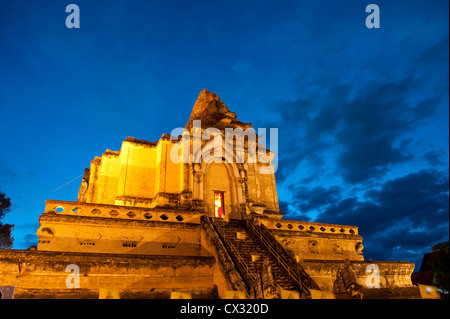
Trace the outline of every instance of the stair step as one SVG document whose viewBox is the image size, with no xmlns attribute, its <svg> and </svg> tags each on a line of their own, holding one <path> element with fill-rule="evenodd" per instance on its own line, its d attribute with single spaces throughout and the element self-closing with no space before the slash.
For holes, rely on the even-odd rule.
<svg viewBox="0 0 450 319">
<path fill-rule="evenodd" d="M 268 257 L 271 268 L 275 279 L 280 286 L 285 289 L 294 289 L 296 286 L 296 282 L 289 276 L 284 267 L 279 264 L 277 260 L 261 242 L 254 236 L 253 232 L 247 229 L 238 221 L 231 221 L 227 222 L 223 221 L 218 221 L 222 235 L 225 236 L 238 251 L 240 256 L 248 266 L 251 271 L 258 272 L 262 269 L 265 258 Z M 246 238 L 244 239 L 237 239 L 237 232 L 243 233 Z M 255 261 L 252 260 L 252 255 L 257 255 L 261 257 Z"/>
<path fill-rule="evenodd" d="M 266 246 L 261 243 L 259 238 L 256 237 L 251 230 L 247 229 L 241 221 L 232 221 L 226 222 L 223 220 L 215 220 L 216 224 L 220 226 L 219 230 L 224 237 L 233 245 L 249 268 L 250 271 L 257 273 L 262 269 L 265 258 L 268 257 L 270 265 L 276 281 L 283 289 L 294 289 L 297 287 L 297 283 L 291 278 L 282 265 L 279 264 L 277 258 L 272 255 Z M 237 239 L 237 233 L 239 232 L 245 235 L 245 239 Z M 252 260 L 252 255 L 258 255 L 260 258 L 255 261 Z"/>
</svg>

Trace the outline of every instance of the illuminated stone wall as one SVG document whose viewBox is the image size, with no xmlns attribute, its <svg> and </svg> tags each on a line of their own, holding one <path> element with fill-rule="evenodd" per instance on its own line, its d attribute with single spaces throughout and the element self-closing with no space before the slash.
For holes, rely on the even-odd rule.
<svg viewBox="0 0 450 319">
<path fill-rule="evenodd" d="M 213 257 L 163 256 L 129 255 L 111 254 L 91 254 L 13 250 L 0 250 L 0 286 L 9 286 L 18 285 L 13 298 L 99 298 L 99 289 L 114 289 L 120 291 L 120 298 L 169 298 L 172 291 L 189 293 L 195 298 L 217 298 L 217 290 L 214 285 L 215 262 Z M 65 281 L 72 271 L 66 272 L 66 267 L 71 264 L 78 265 L 80 272 L 80 288 L 68 288 Z M 23 271 L 19 273 L 19 265 Z"/>
<path fill-rule="evenodd" d="M 380 270 L 380 274 L 379 289 L 388 288 L 412 287 L 411 276 L 414 269 L 414 263 L 403 261 L 351 261 L 351 266 L 357 283 L 366 289 L 368 289 L 366 283 L 368 276 L 371 272 L 366 272 L 366 269 L 369 265 L 374 264 L 378 266 Z M 332 291 L 336 277 L 340 269 L 344 267 L 344 261 L 320 260 L 304 260 L 300 263 L 305 270 L 313 279 L 317 283 L 321 290 Z"/>
<path fill-rule="evenodd" d="M 297 261 L 307 259 L 330 260 L 364 260 L 362 238 L 358 233 L 358 227 L 354 226 L 307 222 L 288 220 L 280 220 L 265 218 L 261 218 L 260 222 L 267 227 L 279 242 L 294 255 Z"/>
<path fill-rule="evenodd" d="M 132 138 L 127 138 L 123 143 L 120 151 L 115 152 L 107 150 L 101 157 L 96 157 L 91 163 L 89 179 L 89 185 L 85 197 L 79 196 L 78 200 L 82 202 L 105 204 L 113 204 L 124 205 L 127 201 L 133 201 L 133 205 L 140 206 L 147 202 L 151 202 L 157 193 L 180 193 L 180 165 L 171 165 L 172 163 L 167 161 L 168 154 L 173 143 L 165 136 L 157 143 L 153 143 Z"/>
<path fill-rule="evenodd" d="M 40 226 L 37 232 L 39 239 L 37 250 L 79 252 L 140 254 L 194 256 L 200 256 L 203 252 L 200 242 L 200 214 L 194 212 L 109 205 L 104 205 L 62 201 L 46 201 L 46 211 L 39 218 Z"/>
<path fill-rule="evenodd" d="M 105 204 L 114 205 L 144 207 L 168 206 L 176 207 L 181 204 L 189 206 L 193 199 L 201 202 L 200 208 L 205 210 L 209 215 L 213 217 L 213 197 L 214 191 L 223 191 L 225 195 L 225 210 L 231 218 L 236 218 L 240 219 L 247 202 L 252 212 L 274 214 L 279 218 L 283 215 L 279 210 L 275 179 L 274 174 L 261 174 L 259 163 L 229 163 L 203 162 L 199 164 L 183 163 L 175 163 L 170 159 L 170 154 L 177 141 L 171 141 L 166 134 L 157 142 L 149 142 L 128 138 L 123 142 L 121 150 L 115 152 L 107 150 L 101 157 L 96 157 L 91 163 L 88 175 L 83 180 L 77 201 L 83 203 Z M 165 201 L 168 197 L 172 201 Z"/>
</svg>

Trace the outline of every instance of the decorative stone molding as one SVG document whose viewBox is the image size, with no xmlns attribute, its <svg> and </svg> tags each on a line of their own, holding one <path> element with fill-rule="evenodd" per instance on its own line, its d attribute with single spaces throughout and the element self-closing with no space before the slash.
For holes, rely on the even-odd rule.
<svg viewBox="0 0 450 319">
<path fill-rule="evenodd" d="M 362 243 L 363 242 L 358 242 L 355 247 L 355 249 L 357 252 L 357 253 L 362 255 L 363 254 L 362 251 L 364 247 Z"/>
<path fill-rule="evenodd" d="M 263 215 L 266 207 L 266 205 L 261 203 L 256 203 L 252 202 L 250 206 L 250 210 L 256 213 L 256 214 Z"/>
<path fill-rule="evenodd" d="M 274 277 L 268 258 L 265 258 L 264 261 L 263 266 L 261 270 L 258 274 L 257 280 L 256 280 L 253 288 L 256 299 L 281 299 L 281 290 Z"/>
<path fill-rule="evenodd" d="M 368 274 L 366 271 L 367 266 L 371 264 L 376 264 L 380 270 L 380 289 L 390 289 L 406 287 L 412 287 L 411 275 L 414 269 L 414 264 L 409 262 L 393 261 L 350 261 L 351 269 L 354 277 L 353 280 L 364 289 L 366 289 L 366 281 Z M 325 290 L 332 290 L 334 284 L 338 277 L 340 272 L 348 265 L 348 262 L 343 260 L 317 260 L 310 259 L 308 260 L 302 260 L 301 263 L 310 276 L 315 279 L 319 286 Z M 340 290 L 342 290 L 342 284 Z"/>
<path fill-rule="evenodd" d="M 357 283 L 356 277 L 351 264 L 349 260 L 346 260 L 342 266 L 339 269 L 337 273 L 336 279 L 333 285 L 333 293 L 338 294 L 346 294 L 350 295 L 353 299 L 362 299 L 361 291 L 363 287 Z"/>
<path fill-rule="evenodd" d="M 260 220 L 268 229 L 279 230 L 286 230 L 300 232 L 309 232 L 318 233 L 335 234 L 358 235 L 358 227 L 354 226 L 320 223 L 308 222 L 289 220 L 280 220 L 264 218 Z"/>
<path fill-rule="evenodd" d="M 142 220 L 166 222 L 187 223 L 193 223 L 200 224 L 200 218 L 202 203 L 197 203 L 193 200 L 193 206 L 190 211 L 173 209 L 137 207 L 114 205 L 83 203 L 66 201 L 46 200 L 45 214 L 51 214 L 75 216 L 98 217 L 113 219 L 121 219 Z"/>
</svg>

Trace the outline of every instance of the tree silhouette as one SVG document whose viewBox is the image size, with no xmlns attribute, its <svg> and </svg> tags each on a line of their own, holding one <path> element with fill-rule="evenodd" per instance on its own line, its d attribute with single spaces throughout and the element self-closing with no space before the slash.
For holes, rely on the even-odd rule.
<svg viewBox="0 0 450 319">
<path fill-rule="evenodd" d="M 430 258 L 427 262 L 431 267 L 435 275 L 434 280 L 437 287 L 445 291 L 448 296 L 449 289 L 449 265 L 450 261 L 449 252 L 449 242 L 444 242 L 437 244 L 432 247 L 432 254 L 430 254 Z"/>
<path fill-rule="evenodd" d="M 7 248 L 12 248 L 13 244 L 12 230 L 14 229 L 14 225 L 12 224 L 4 224 L 0 221 L 0 244 L 0 248 L 4 249 Z M 6 195 L 5 194 L 0 192 L 0 220 L 6 215 L 5 214 L 10 211 L 11 203 L 10 198 L 6 197 Z"/>
</svg>

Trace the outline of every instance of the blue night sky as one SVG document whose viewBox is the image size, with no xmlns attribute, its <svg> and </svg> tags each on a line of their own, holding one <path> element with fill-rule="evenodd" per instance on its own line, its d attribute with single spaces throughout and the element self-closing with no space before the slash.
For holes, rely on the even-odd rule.
<svg viewBox="0 0 450 319">
<path fill-rule="evenodd" d="M 435 244 L 449 239 L 449 2 L 445 0 L 419 1 L 346 0 L 308 1 L 100 1 L 46 1 L 0 0 L 0 190 L 10 196 L 13 206 L 2 222 L 14 224 L 15 249 L 25 249 L 37 242 L 38 217 L 44 210 L 46 199 L 75 200 L 84 170 L 95 156 L 100 156 L 106 149 L 119 150 L 126 136 L 153 141 L 186 123 L 199 92 L 205 88 L 217 94 L 242 122 L 251 122 L 255 128 L 278 128 L 278 170 L 276 174 L 280 206 L 287 219 L 356 225 L 364 240 L 364 257 L 373 260 L 408 260 L 419 264 L 423 255 Z M 365 6 L 375 2 L 381 11 L 381 29 L 367 29 Z M 66 29 L 66 5 L 76 3 L 80 9 L 80 29 Z"/>
</svg>

